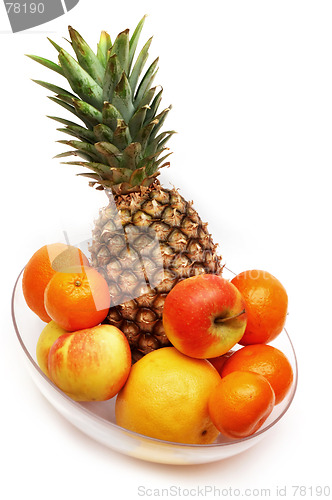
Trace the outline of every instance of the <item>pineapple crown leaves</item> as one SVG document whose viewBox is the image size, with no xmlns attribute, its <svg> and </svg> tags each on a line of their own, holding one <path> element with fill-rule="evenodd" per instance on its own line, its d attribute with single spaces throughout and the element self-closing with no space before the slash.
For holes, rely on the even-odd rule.
<svg viewBox="0 0 332 500">
<path fill-rule="evenodd" d="M 160 132 L 171 106 L 158 112 L 162 96 L 162 89 L 158 91 L 153 84 L 158 68 L 158 58 L 153 61 L 144 73 L 143 69 L 147 61 L 152 38 L 147 41 L 135 59 L 135 53 L 146 16 L 143 16 L 130 38 L 128 29 L 118 34 L 113 44 L 108 33 L 102 30 L 96 54 L 76 30 L 69 26 L 70 43 L 75 55 L 76 59 L 52 40 L 49 40 L 58 53 L 58 64 L 38 56 L 28 55 L 33 60 L 63 76 L 70 85 L 71 91 L 50 83 L 38 80 L 32 80 L 55 94 L 49 98 L 80 119 L 83 125 L 59 117 L 49 116 L 64 126 L 58 129 L 74 139 L 57 141 L 74 148 L 55 157 L 62 158 L 72 155 L 81 159 L 64 163 L 83 166 L 91 171 L 79 175 L 93 179 L 91 185 L 97 185 L 97 189 L 111 188 L 115 193 L 122 194 L 139 190 L 141 186 L 148 186 L 153 183 L 161 168 L 170 164 L 164 160 L 171 154 L 165 146 L 174 131 Z"/>
</svg>

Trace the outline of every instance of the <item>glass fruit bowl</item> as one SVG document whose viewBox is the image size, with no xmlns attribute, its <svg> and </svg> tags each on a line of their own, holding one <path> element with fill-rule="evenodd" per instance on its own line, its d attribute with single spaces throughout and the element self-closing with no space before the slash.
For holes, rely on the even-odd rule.
<svg viewBox="0 0 332 500">
<path fill-rule="evenodd" d="M 292 386 L 285 399 L 275 407 L 273 411 L 262 427 L 253 435 L 244 439 L 231 440 L 220 435 L 213 444 L 203 445 L 182 444 L 150 438 L 122 428 L 115 423 L 115 397 L 105 402 L 75 402 L 54 385 L 40 369 L 37 363 L 35 354 L 37 341 L 41 332 L 45 325 L 26 305 L 22 290 L 22 271 L 18 277 L 12 294 L 12 315 L 15 331 L 20 344 L 27 367 L 36 385 L 49 402 L 70 422 L 84 433 L 113 450 L 133 457 L 152 462 L 170 464 L 193 464 L 206 463 L 221 460 L 238 454 L 250 448 L 275 429 L 277 423 L 288 410 L 296 392 L 298 372 L 295 352 L 286 329 L 271 344 L 281 350 L 286 355 L 292 366 L 294 373 L 294 378 Z M 242 347 L 236 345 L 233 350 Z"/>
</svg>

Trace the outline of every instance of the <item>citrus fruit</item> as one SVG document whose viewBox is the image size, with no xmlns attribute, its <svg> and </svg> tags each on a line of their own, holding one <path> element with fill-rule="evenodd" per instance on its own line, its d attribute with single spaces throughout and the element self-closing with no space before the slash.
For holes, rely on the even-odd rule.
<svg viewBox="0 0 332 500">
<path fill-rule="evenodd" d="M 207 360 L 191 358 L 181 353 L 173 347 L 167 347 L 150 352 L 133 365 L 128 380 L 117 396 L 115 411 L 117 424 L 125 428 L 147 436 L 163 440 L 182 443 L 201 444 L 213 443 L 219 432 L 212 423 L 208 413 L 208 399 L 211 392 L 218 384 L 221 379 L 218 373 Z"/>
<path fill-rule="evenodd" d="M 60 326 L 68 331 L 74 331 L 82 329 L 90 328 L 99 324 L 106 318 L 110 305 L 110 295 L 107 283 L 103 276 L 96 270 L 91 267 L 87 268 L 82 272 L 70 273 L 56 272 L 47 285 L 45 292 L 45 308 L 50 317 Z"/>
<path fill-rule="evenodd" d="M 52 261 L 52 269 L 57 272 L 68 272 L 83 271 L 86 267 L 90 267 L 88 260 L 81 250 L 75 247 L 67 247 L 64 251 L 58 254 Z"/>
<path fill-rule="evenodd" d="M 210 415 L 213 423 L 222 434 L 228 437 L 235 438 L 241 438 L 249 436 L 255 433 L 263 424 L 273 410 L 275 399 L 275 395 L 269 382 L 261 375 L 255 373 L 242 371 L 235 371 L 222 378 L 219 384 L 212 392 L 209 398 L 208 406 Z"/>
<path fill-rule="evenodd" d="M 52 266 L 55 259 L 61 259 L 62 266 L 82 265 L 87 266 L 89 265 L 88 259 L 84 255 L 78 248 L 61 243 L 53 243 L 55 244 L 46 245 L 37 250 L 31 258 L 24 269 L 22 285 L 25 300 L 29 308 L 34 312 L 45 322 L 52 321 L 45 309 L 44 302 L 44 294 L 46 286 L 56 271 Z"/>
<path fill-rule="evenodd" d="M 68 332 L 62 328 L 53 321 L 50 321 L 44 328 L 41 333 L 37 342 L 36 350 L 36 354 L 37 362 L 41 370 L 49 377 L 48 364 L 48 357 L 50 349 L 54 342 L 62 335 Z"/>
<path fill-rule="evenodd" d="M 255 344 L 246 346 L 238 350 L 225 362 L 222 372 L 223 377 L 234 371 L 243 370 L 257 373 L 265 377 L 271 385 L 275 393 L 276 405 L 284 399 L 292 384 L 293 378 L 293 372 L 291 364 L 283 352 L 273 346 L 262 344 Z"/>
<path fill-rule="evenodd" d="M 278 279 L 268 272 L 259 270 L 244 271 L 235 277 L 230 281 L 239 289 L 246 303 L 247 321 L 247 325 L 243 336 L 238 344 L 244 345 L 260 343 L 268 343 L 277 337 L 281 332 L 284 326 L 286 319 L 288 304 L 288 297 L 285 289 Z"/>
</svg>

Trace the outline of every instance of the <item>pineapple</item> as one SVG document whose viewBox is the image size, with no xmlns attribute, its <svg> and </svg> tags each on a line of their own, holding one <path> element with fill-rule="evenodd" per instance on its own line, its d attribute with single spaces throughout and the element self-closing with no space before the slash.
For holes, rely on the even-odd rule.
<svg viewBox="0 0 332 500">
<path fill-rule="evenodd" d="M 68 82 L 73 93 L 50 83 L 33 80 L 55 94 L 51 99 L 70 112 L 83 123 L 78 123 L 54 116 L 50 117 L 65 126 L 59 129 L 75 139 L 58 141 L 74 149 L 56 156 L 62 158 L 73 155 L 78 159 L 67 163 L 84 167 L 89 170 L 78 174 L 90 178 L 90 185 L 104 190 L 108 198 L 108 205 L 101 210 L 92 235 L 91 262 L 104 276 L 108 282 L 112 302 L 106 321 L 122 330 L 128 339 L 132 352 L 133 363 L 152 350 L 171 345 L 163 329 L 162 314 L 165 298 L 178 281 L 200 273 L 222 273 L 221 260 L 207 228 L 190 202 L 186 201 L 175 188 L 166 190 L 157 179 L 161 168 L 170 164 L 166 160 L 170 154 L 165 145 L 175 131 L 160 131 L 171 106 L 159 111 L 162 93 L 153 83 L 157 72 L 158 58 L 143 72 L 152 39 L 147 41 L 135 60 L 135 53 L 144 22 L 145 15 L 129 38 L 129 30 L 122 31 L 112 44 L 110 36 L 103 30 L 95 53 L 75 29 L 69 26 L 69 34 L 76 59 L 50 39 L 58 54 L 58 64 L 37 56 L 29 57 L 63 76 Z"/>
</svg>

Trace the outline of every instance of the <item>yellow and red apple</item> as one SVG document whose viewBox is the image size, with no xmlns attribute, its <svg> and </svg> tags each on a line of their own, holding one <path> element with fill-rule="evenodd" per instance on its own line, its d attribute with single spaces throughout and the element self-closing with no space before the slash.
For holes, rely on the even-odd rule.
<svg viewBox="0 0 332 500">
<path fill-rule="evenodd" d="M 48 365 L 48 360 L 49 352 L 54 342 L 62 335 L 69 333 L 61 327 L 55 322 L 52 320 L 44 327 L 39 337 L 36 348 L 36 354 L 37 362 L 40 368 L 44 373 L 49 378 Z"/>
<path fill-rule="evenodd" d="M 246 328 L 247 318 L 245 311 L 245 303 L 241 294 L 235 286 L 221 276 L 209 274 L 200 274 L 186 279 L 176 284 L 165 300 L 163 312 L 163 323 L 166 335 L 172 344 L 182 353 L 195 358 L 212 358 L 223 355 L 231 349 L 242 337 Z"/>
<path fill-rule="evenodd" d="M 63 391 L 77 401 L 102 401 L 110 399 L 118 393 L 127 380 L 131 367 L 131 353 L 128 341 L 125 336 L 120 330 L 113 326 L 105 324 L 60 336 L 53 344 L 50 350 L 48 358 L 48 368 L 50 379 Z"/>
</svg>

